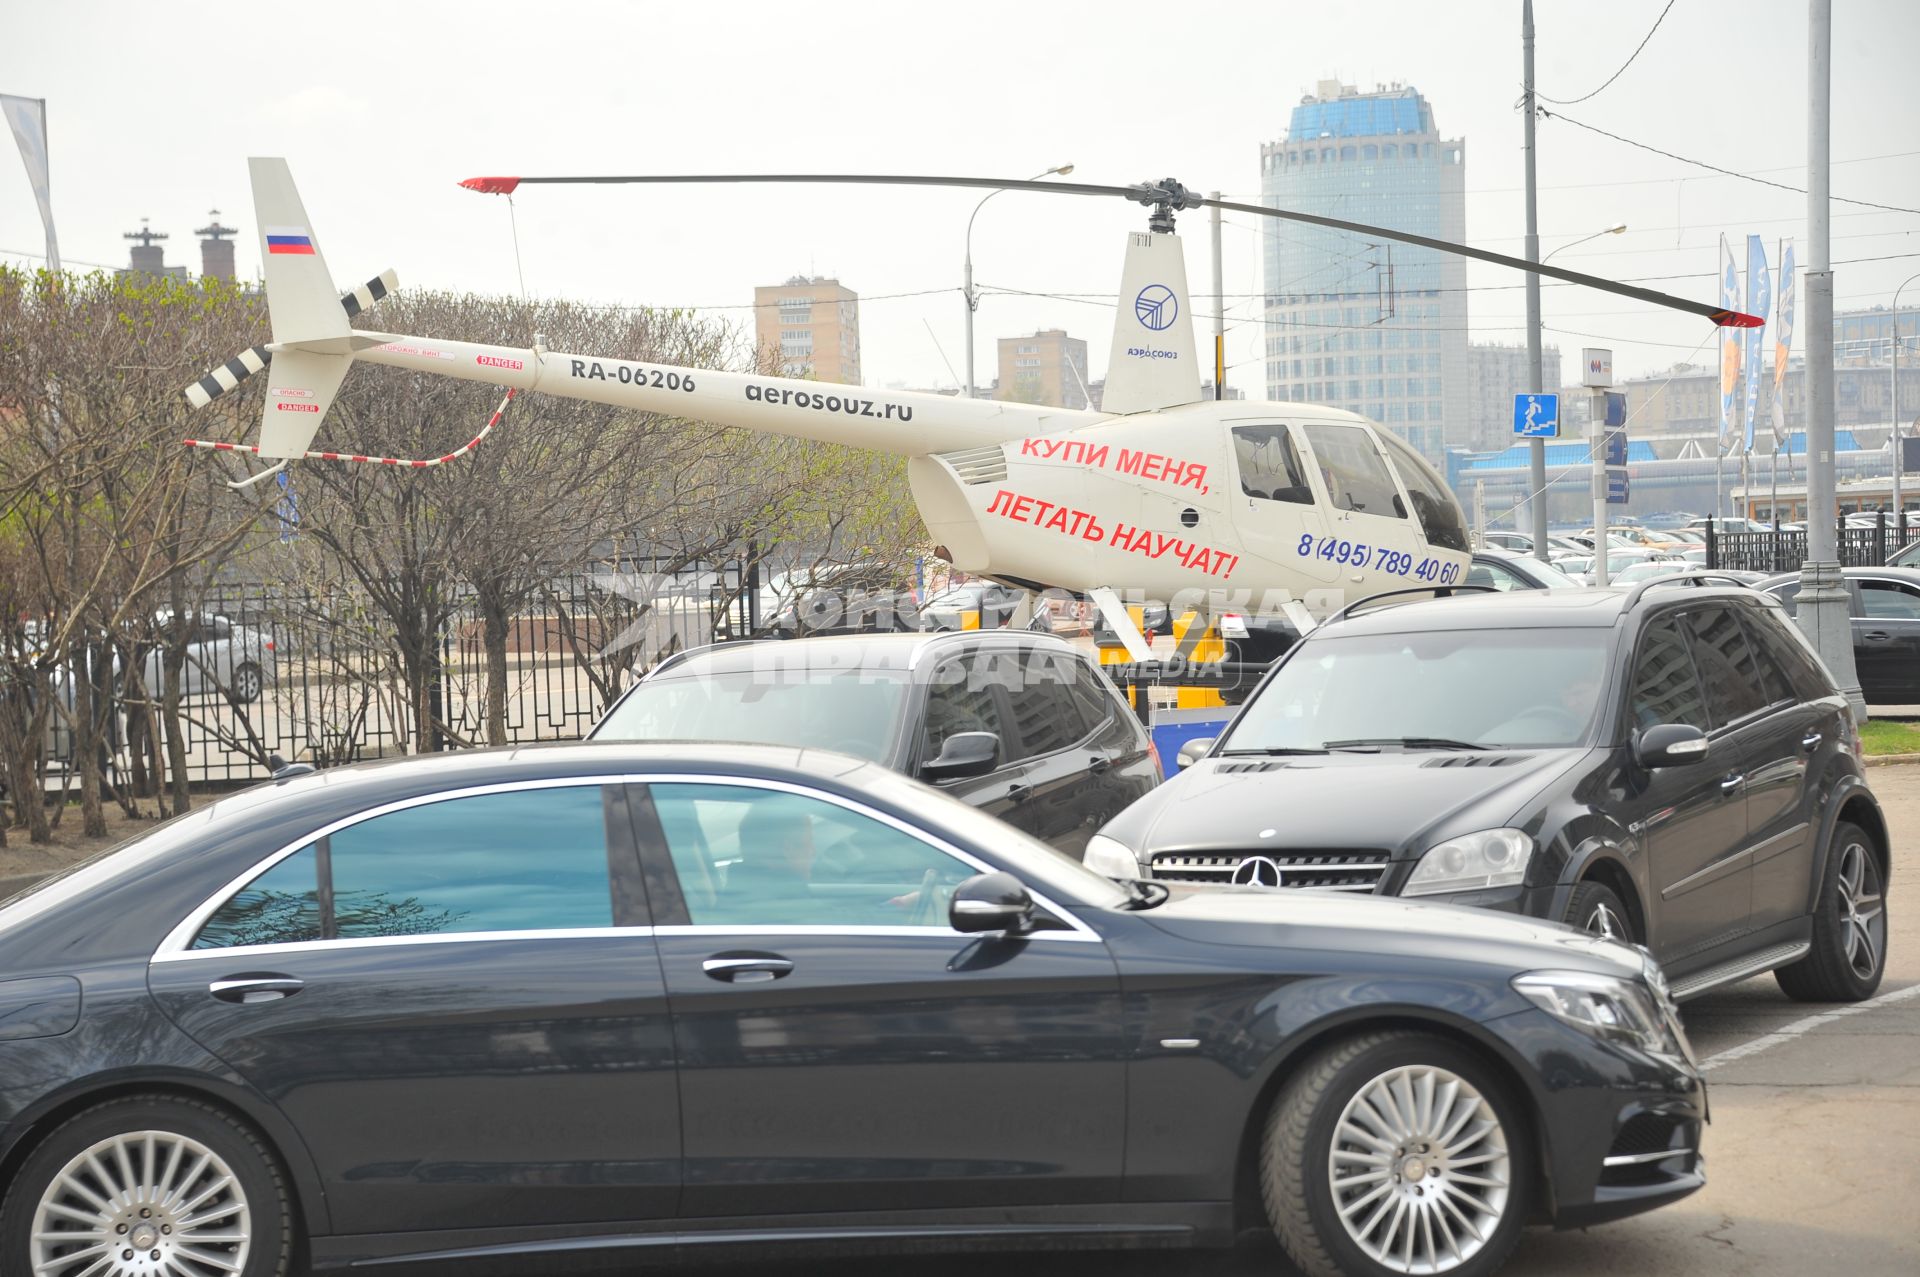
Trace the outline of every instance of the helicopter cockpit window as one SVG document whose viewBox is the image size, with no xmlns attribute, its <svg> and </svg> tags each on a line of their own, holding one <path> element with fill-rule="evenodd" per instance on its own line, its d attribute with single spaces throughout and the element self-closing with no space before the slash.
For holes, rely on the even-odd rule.
<svg viewBox="0 0 1920 1277">
<path fill-rule="evenodd" d="M 1298 454 L 1288 429 L 1281 425 L 1236 426 L 1232 432 L 1243 493 L 1249 497 L 1310 505 L 1313 500 Z"/>
<path fill-rule="evenodd" d="M 1313 422 L 1303 427 L 1324 479 L 1333 509 L 1392 518 L 1405 518 L 1407 513 L 1393 478 L 1376 449 L 1371 434 L 1359 426 Z"/>
<path fill-rule="evenodd" d="M 1379 434 L 1391 460 L 1412 500 L 1415 514 L 1430 544 L 1440 548 L 1467 551 L 1469 547 L 1458 505 L 1433 467 L 1414 449 L 1390 430 L 1381 429 Z"/>
</svg>

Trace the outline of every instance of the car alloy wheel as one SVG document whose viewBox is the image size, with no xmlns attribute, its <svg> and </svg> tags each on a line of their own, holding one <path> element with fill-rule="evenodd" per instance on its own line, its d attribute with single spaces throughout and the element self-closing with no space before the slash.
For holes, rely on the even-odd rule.
<svg viewBox="0 0 1920 1277">
<path fill-rule="evenodd" d="M 1870 851 L 1859 841 L 1848 842 L 1842 853 L 1836 885 L 1843 939 L 1843 957 L 1856 977 L 1864 981 L 1874 979 L 1886 947 L 1886 913 L 1878 882 L 1877 866 Z"/>
<path fill-rule="evenodd" d="M 234 671 L 230 690 L 232 698 L 238 703 L 252 703 L 261 696 L 263 689 L 263 678 L 261 668 L 256 664 L 249 661 L 241 664 Z"/>
<path fill-rule="evenodd" d="M 1776 980 L 1787 995 L 1801 1001 L 1856 1002 L 1873 995 L 1884 977 L 1889 931 L 1882 864 L 1872 839 L 1857 825 L 1843 820 L 1833 830 L 1818 896 L 1813 905 L 1813 927 L 1809 950 L 1802 958 L 1775 971 Z"/>
<path fill-rule="evenodd" d="M 216 1152 L 194 1139 L 169 1131 L 140 1129 L 98 1141 L 71 1158 L 43 1192 L 33 1218 L 30 1259 L 34 1277 L 221 1277 L 245 1271 L 252 1238 L 252 1214 L 239 1177 Z"/>
<path fill-rule="evenodd" d="M 1406 1274 L 1447 1273 L 1474 1258 L 1503 1219 L 1513 1185 L 1506 1132 L 1485 1097 L 1466 1078 L 1437 1066 L 1405 1066 L 1382 1073 L 1362 1087 L 1347 1104 L 1336 1125 L 1327 1173 L 1340 1220 L 1349 1238 L 1383 1269 Z"/>
</svg>

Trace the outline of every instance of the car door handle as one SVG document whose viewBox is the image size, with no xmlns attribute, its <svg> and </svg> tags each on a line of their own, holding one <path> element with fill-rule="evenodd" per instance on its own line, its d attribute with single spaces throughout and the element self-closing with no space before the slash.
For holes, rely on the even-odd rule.
<svg viewBox="0 0 1920 1277">
<path fill-rule="evenodd" d="M 210 995 L 220 1000 L 241 1004 L 251 1004 L 282 1000 L 304 989 L 304 982 L 296 978 L 280 976 L 246 976 L 213 981 L 209 986 Z"/>
<path fill-rule="evenodd" d="M 1723 794 L 1730 794 L 1736 792 L 1744 782 L 1746 775 L 1742 774 L 1734 774 L 1723 777 L 1719 783 L 1720 788 Z"/>
<path fill-rule="evenodd" d="M 791 960 L 770 956 L 752 957 L 723 957 L 709 958 L 702 963 L 703 971 L 712 979 L 733 983 L 753 983 L 768 982 L 785 976 L 793 970 L 794 964 Z"/>
<path fill-rule="evenodd" d="M 1112 761 L 1109 757 L 1101 755 L 1093 755 L 1089 761 L 1087 770 L 1090 775 L 1100 775 L 1106 773 L 1112 767 Z"/>
<path fill-rule="evenodd" d="M 1033 787 L 1026 784 L 1016 784 L 1009 787 L 1007 797 L 1010 802 L 1018 804 L 1025 801 L 1030 795 Z"/>
<path fill-rule="evenodd" d="M 1800 744 L 1803 751 L 1810 754 L 1816 751 L 1824 739 L 1823 734 L 1815 732 L 1803 737 Z"/>
<path fill-rule="evenodd" d="M 1864 640 L 1870 642 L 1887 642 L 1891 641 L 1892 637 L 1890 633 L 1882 631 L 1870 631 L 1863 635 Z"/>
</svg>

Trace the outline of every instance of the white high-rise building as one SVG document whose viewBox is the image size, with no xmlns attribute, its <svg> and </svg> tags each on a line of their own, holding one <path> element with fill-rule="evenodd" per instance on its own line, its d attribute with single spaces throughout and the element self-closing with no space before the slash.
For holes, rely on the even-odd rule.
<svg viewBox="0 0 1920 1277">
<path fill-rule="evenodd" d="M 1476 436 L 1470 394 L 1465 260 L 1453 254 L 1271 219 L 1265 229 L 1266 377 L 1268 398 L 1321 403 L 1356 411 L 1390 428 L 1438 465 L 1447 446 L 1470 447 Z M 1394 84 L 1366 94 L 1336 81 L 1323 81 L 1293 109 L 1285 138 L 1262 146 L 1263 196 L 1274 206 L 1460 242 L 1465 238 L 1464 141 L 1440 136 L 1428 102 L 1413 88 Z"/>
</svg>

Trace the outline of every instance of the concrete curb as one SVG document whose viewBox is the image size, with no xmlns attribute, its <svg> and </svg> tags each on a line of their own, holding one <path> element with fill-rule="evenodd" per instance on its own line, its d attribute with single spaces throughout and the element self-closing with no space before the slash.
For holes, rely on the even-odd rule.
<svg viewBox="0 0 1920 1277">
<path fill-rule="evenodd" d="M 1868 756 L 1863 760 L 1867 766 L 1886 766 L 1920 764 L 1920 753 L 1908 753 L 1905 754 Z"/>
</svg>

